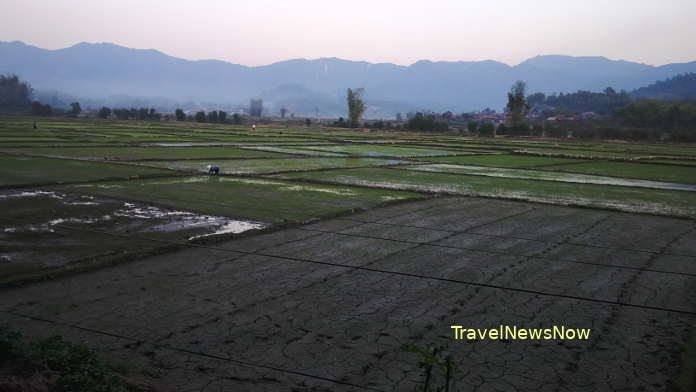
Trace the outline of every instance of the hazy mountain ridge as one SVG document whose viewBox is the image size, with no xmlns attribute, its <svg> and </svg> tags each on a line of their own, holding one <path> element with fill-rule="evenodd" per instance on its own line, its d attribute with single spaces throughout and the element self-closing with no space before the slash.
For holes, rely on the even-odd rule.
<svg viewBox="0 0 696 392">
<path fill-rule="evenodd" d="M 642 98 L 666 100 L 696 100 L 696 73 L 684 73 L 664 80 L 658 81 L 648 86 L 634 90 L 631 94 L 633 97 L 641 99 Z"/>
<path fill-rule="evenodd" d="M 423 60 L 409 66 L 325 58 L 313 60 L 297 59 L 252 67 L 215 60 L 190 61 L 173 57 L 156 50 L 132 49 L 108 43 L 93 44 L 81 43 L 65 49 L 47 50 L 16 42 L 0 42 L 0 73 L 16 73 L 38 90 L 57 90 L 74 96 L 94 99 L 112 96 L 151 97 L 175 101 L 217 102 L 231 105 L 248 103 L 250 97 L 263 97 L 268 111 L 277 112 L 282 105 L 299 114 L 313 114 L 317 108 L 320 115 L 342 115 L 346 87 L 366 87 L 366 101 L 373 106 L 367 114 L 374 116 L 391 116 L 397 111 L 424 109 L 461 111 L 503 107 L 508 89 L 515 80 L 526 80 L 529 92 L 571 92 L 579 90 L 601 91 L 606 87 L 631 90 L 686 72 L 696 72 L 696 62 L 655 66 L 598 57 L 576 57 L 556 55 L 537 56 L 514 66 L 491 60 L 482 61 L 435 62 Z M 296 86 L 289 90 L 283 86 Z"/>
</svg>

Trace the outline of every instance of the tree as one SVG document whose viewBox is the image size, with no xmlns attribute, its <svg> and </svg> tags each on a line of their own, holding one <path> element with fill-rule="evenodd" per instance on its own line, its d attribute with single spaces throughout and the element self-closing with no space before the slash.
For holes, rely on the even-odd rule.
<svg viewBox="0 0 696 392">
<path fill-rule="evenodd" d="M 17 75 L 0 75 L 0 110 L 24 111 L 30 107 L 33 90 L 27 82 L 21 82 Z"/>
<path fill-rule="evenodd" d="M 241 124 L 242 122 L 241 116 L 237 113 L 234 113 L 232 117 L 232 122 L 235 124 Z"/>
<path fill-rule="evenodd" d="M 447 123 L 444 121 L 436 121 L 434 116 L 431 114 L 425 115 L 419 111 L 407 121 L 405 125 L 406 129 L 418 131 L 428 131 L 443 132 L 448 131 L 449 128 Z"/>
<path fill-rule="evenodd" d="M 204 111 L 200 111 L 196 113 L 194 118 L 196 122 L 197 122 L 201 123 L 206 122 L 206 114 Z"/>
<path fill-rule="evenodd" d="M 543 104 L 546 98 L 545 94 L 540 92 L 539 92 L 532 94 L 527 97 L 527 102 L 528 104 L 533 106 L 534 105 Z"/>
<path fill-rule="evenodd" d="M 31 104 L 31 113 L 35 115 L 51 115 L 52 113 L 52 109 L 50 105 L 46 104 L 44 105 L 37 101 L 33 101 Z"/>
<path fill-rule="evenodd" d="M 227 113 L 224 111 L 219 111 L 218 114 L 218 121 L 221 123 L 225 123 L 227 118 Z"/>
<path fill-rule="evenodd" d="M 305 119 L 305 124 L 306 126 L 310 126 L 311 124 L 311 120 L 308 118 Z"/>
<path fill-rule="evenodd" d="M 186 117 L 185 112 L 184 114 L 183 110 L 178 108 L 175 112 L 176 120 L 179 121 L 185 121 Z"/>
<path fill-rule="evenodd" d="M 102 119 L 107 119 L 111 113 L 112 112 L 110 108 L 106 107 L 102 107 L 99 111 L 98 113 L 98 117 Z"/>
<path fill-rule="evenodd" d="M 363 102 L 362 96 L 364 92 L 364 88 L 359 88 L 354 91 L 349 87 L 347 90 L 347 95 L 348 113 L 350 125 L 351 128 L 355 128 L 359 126 L 360 119 L 364 113 L 365 109 L 364 100 Z"/>
<path fill-rule="evenodd" d="M 285 116 L 287 112 L 287 108 L 283 107 L 280 110 L 281 118 L 285 118 Z"/>
<path fill-rule="evenodd" d="M 478 128 L 478 122 L 474 121 L 470 121 L 467 123 L 467 127 L 468 131 L 472 134 L 474 134 L 477 132 Z"/>
<path fill-rule="evenodd" d="M 208 122 L 215 123 L 219 122 L 218 121 L 218 112 L 216 111 L 212 111 L 208 113 Z"/>
<path fill-rule="evenodd" d="M 71 109 L 68 113 L 69 115 L 73 117 L 77 117 L 81 112 L 82 110 L 80 105 L 79 102 L 74 102 L 70 104 Z"/>
<path fill-rule="evenodd" d="M 530 108 L 526 101 L 525 97 L 526 83 L 523 81 L 516 81 L 508 94 L 508 102 L 506 108 L 509 114 L 511 126 L 516 127 L 523 124 L 525 117 Z"/>
<path fill-rule="evenodd" d="M 494 136 L 495 134 L 495 126 L 493 123 L 489 122 L 484 122 L 479 128 L 479 135 L 482 136 Z"/>
<path fill-rule="evenodd" d="M 130 110 L 125 108 L 117 108 L 112 110 L 112 113 L 120 120 L 127 120 L 130 118 L 130 114 L 131 114 Z"/>
</svg>

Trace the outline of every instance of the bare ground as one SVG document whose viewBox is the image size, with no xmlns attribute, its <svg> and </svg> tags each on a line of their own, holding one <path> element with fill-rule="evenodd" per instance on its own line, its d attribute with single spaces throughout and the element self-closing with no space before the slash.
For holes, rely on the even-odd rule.
<svg viewBox="0 0 696 392">
<path fill-rule="evenodd" d="M 448 343 L 461 373 L 457 378 L 457 390 L 490 391 L 653 391 L 670 390 L 680 370 L 681 351 L 696 321 L 696 224 L 690 220 L 475 198 L 441 198 L 373 210 L 351 216 L 217 244 L 210 248 L 193 248 L 114 267 L 3 292 L 0 298 L 0 321 L 32 335 L 57 333 L 98 348 L 110 358 L 160 374 L 161 389 L 182 391 L 353 390 L 412 391 L 421 378 L 418 356 L 399 350 L 405 344 Z M 588 341 L 454 341 L 450 325 L 493 329 L 501 324 L 530 328 L 557 325 L 593 329 Z"/>
</svg>

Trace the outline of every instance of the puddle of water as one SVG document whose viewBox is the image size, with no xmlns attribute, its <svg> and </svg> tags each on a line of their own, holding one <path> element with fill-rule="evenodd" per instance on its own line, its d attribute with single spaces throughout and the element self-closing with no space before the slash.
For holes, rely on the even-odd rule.
<svg viewBox="0 0 696 392">
<path fill-rule="evenodd" d="M 160 220 L 164 222 L 150 227 L 144 226 L 143 230 L 172 232 L 182 230 L 197 229 L 206 233 L 190 237 L 189 240 L 220 234 L 231 233 L 240 233 L 248 230 L 264 228 L 270 225 L 268 223 L 237 220 L 219 216 L 203 215 L 186 211 L 164 209 L 154 206 L 141 205 L 131 202 L 123 202 L 122 205 L 109 214 L 97 216 L 86 216 L 57 218 L 44 223 L 27 225 L 20 228 L 10 227 L 4 228 L 2 232 L 10 235 L 19 231 L 42 232 L 55 232 L 54 226 L 67 223 L 93 224 L 105 221 L 110 221 L 115 217 L 128 218 L 138 224 L 144 220 Z M 66 205 L 101 205 L 105 200 L 98 200 L 94 197 L 84 195 L 79 198 L 73 197 L 66 200 L 67 195 L 59 192 L 45 191 L 25 191 L 0 194 L 0 200 L 8 198 L 46 196 L 60 200 Z M 263 183 L 268 183 L 262 180 L 249 180 L 241 179 L 241 181 L 255 181 Z M 284 183 L 276 183 L 272 184 L 285 185 Z"/>
<path fill-rule="evenodd" d="M 91 184 L 80 184 L 78 185 L 74 185 L 74 187 L 96 187 L 104 189 L 114 189 L 123 188 L 123 186 L 119 185 L 105 185 L 101 184 L 97 185 Z"/>
<path fill-rule="evenodd" d="M 235 220 L 225 217 L 206 215 L 202 215 L 191 212 L 175 210 L 163 210 L 157 207 L 138 207 L 133 203 L 124 203 L 124 208 L 116 211 L 113 215 L 125 217 L 145 219 L 164 219 L 168 218 L 172 220 L 152 227 L 147 230 L 168 232 L 173 231 L 192 229 L 203 229 L 214 230 L 211 232 L 190 237 L 189 240 L 221 234 L 232 233 L 240 233 L 248 230 L 264 228 L 269 225 L 265 223 L 248 221 Z"/>
<path fill-rule="evenodd" d="M 99 221 L 99 219 L 97 218 L 57 218 L 59 219 L 54 219 L 49 221 L 45 226 L 53 226 L 59 224 L 66 223 L 64 222 L 86 223 L 95 223 Z"/>
<path fill-rule="evenodd" d="M 231 233 L 239 233 L 254 229 L 261 229 L 268 226 L 267 224 L 257 222 L 243 221 L 230 221 L 225 224 L 221 226 L 215 231 L 212 233 L 204 234 L 190 237 L 189 241 L 197 239 L 211 236 L 215 235 Z"/>
<path fill-rule="evenodd" d="M 381 199 L 384 201 L 390 201 L 406 199 L 408 197 L 402 196 L 396 196 L 384 195 L 386 196 L 381 196 Z"/>
<path fill-rule="evenodd" d="M 192 183 L 208 181 L 209 180 L 208 176 L 204 177 L 191 177 L 175 179 L 169 180 L 144 182 L 140 183 L 141 186 L 160 185 L 167 185 L 185 183 Z"/>
<path fill-rule="evenodd" d="M 26 197 L 47 196 L 56 199 L 64 199 L 65 195 L 57 192 L 49 191 L 43 191 L 37 190 L 39 191 L 25 191 L 9 193 L 0 195 L 0 199 L 3 199 L 19 197 Z"/>
<path fill-rule="evenodd" d="M 280 188 L 280 190 L 295 191 L 310 191 L 328 193 L 334 194 L 342 196 L 357 196 L 356 192 L 346 189 L 336 189 L 320 188 L 312 186 L 303 186 L 298 185 L 294 186 L 287 186 Z"/>
<path fill-rule="evenodd" d="M 225 177 L 220 179 L 223 181 L 230 182 L 238 182 L 247 184 L 258 185 L 278 185 L 282 186 L 287 185 L 286 183 L 274 181 L 265 180 L 249 179 L 233 178 Z"/>
</svg>

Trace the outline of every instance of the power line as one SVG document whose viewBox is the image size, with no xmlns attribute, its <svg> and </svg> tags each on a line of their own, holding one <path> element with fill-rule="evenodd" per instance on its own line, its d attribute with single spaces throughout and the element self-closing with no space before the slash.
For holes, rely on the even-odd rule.
<svg viewBox="0 0 696 392">
<path fill-rule="evenodd" d="M 202 351 L 195 351 L 184 348 L 149 341 L 102 330 L 86 327 L 75 324 L 64 323 L 40 317 L 15 312 L 6 310 L 0 310 L 0 313 L 3 313 L 32 320 L 75 329 L 83 331 L 112 337 L 125 340 L 146 343 L 159 348 L 166 349 L 182 353 L 225 361 L 248 367 L 261 368 L 315 379 L 366 390 L 382 392 L 382 390 L 321 376 L 303 372 L 260 363 L 244 361 L 230 357 L 207 353 Z"/>
<path fill-rule="evenodd" d="M 552 293 L 536 290 L 520 288 L 440 277 L 423 275 L 412 273 L 386 270 L 368 267 L 351 265 L 286 256 L 271 254 L 228 249 L 211 246 L 158 239 L 140 236 L 137 237 L 91 229 L 79 228 L 60 223 L 53 226 L 62 227 L 71 230 L 92 232 L 117 237 L 130 238 L 173 245 L 214 250 L 224 252 L 267 257 L 280 260 L 315 264 L 383 274 L 438 281 L 477 287 L 496 289 L 506 291 L 574 300 L 593 303 L 613 305 L 691 315 L 696 316 L 696 312 L 672 308 L 636 304 L 610 300 L 599 299 L 563 294 Z M 0 218 L 5 220 L 28 223 L 19 219 L 4 217 Z"/>
</svg>

